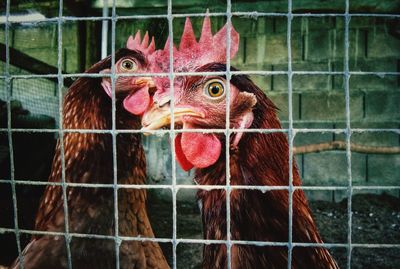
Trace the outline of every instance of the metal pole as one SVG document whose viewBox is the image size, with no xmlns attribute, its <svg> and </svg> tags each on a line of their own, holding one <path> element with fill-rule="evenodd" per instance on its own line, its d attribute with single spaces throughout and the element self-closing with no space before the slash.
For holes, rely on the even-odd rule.
<svg viewBox="0 0 400 269">
<path fill-rule="evenodd" d="M 108 40 L 108 21 L 109 20 L 105 19 L 102 22 L 102 29 L 101 48 L 101 59 L 104 59 L 108 54 L 107 50 Z M 103 10 L 102 14 L 103 18 L 106 18 L 108 17 L 108 0 L 103 0 Z"/>
</svg>

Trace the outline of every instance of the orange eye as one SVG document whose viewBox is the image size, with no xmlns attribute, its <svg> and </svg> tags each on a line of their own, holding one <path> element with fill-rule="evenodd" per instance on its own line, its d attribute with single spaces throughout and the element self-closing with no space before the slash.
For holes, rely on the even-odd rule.
<svg viewBox="0 0 400 269">
<path fill-rule="evenodd" d="M 131 59 L 126 59 L 121 62 L 121 69 L 124 71 L 135 71 L 137 67 L 136 63 Z"/>
<path fill-rule="evenodd" d="M 225 91 L 224 90 L 224 86 L 222 82 L 218 81 L 211 81 L 206 87 L 206 93 L 209 97 L 213 98 L 217 98 L 223 95 Z"/>
</svg>

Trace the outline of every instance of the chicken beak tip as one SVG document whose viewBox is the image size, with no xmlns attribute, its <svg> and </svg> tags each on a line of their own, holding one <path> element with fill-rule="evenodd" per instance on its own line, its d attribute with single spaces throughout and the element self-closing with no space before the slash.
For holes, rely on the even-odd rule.
<svg viewBox="0 0 400 269">
<path fill-rule="evenodd" d="M 153 133 L 149 132 L 149 129 L 145 127 L 144 127 L 140 129 L 141 133 L 145 136 L 146 136 L 146 137 L 151 135 Z"/>
<path fill-rule="evenodd" d="M 172 115 L 169 106 L 163 106 L 162 108 L 158 107 L 150 110 L 148 114 L 143 117 L 142 123 L 144 127 L 141 129 L 144 131 L 152 130 L 156 130 L 171 124 L 171 119 Z M 182 122 L 182 116 L 190 116 L 199 118 L 203 118 L 205 117 L 204 113 L 196 111 L 190 108 L 184 107 L 176 107 L 173 112 L 173 116 L 175 120 L 175 123 Z"/>
</svg>

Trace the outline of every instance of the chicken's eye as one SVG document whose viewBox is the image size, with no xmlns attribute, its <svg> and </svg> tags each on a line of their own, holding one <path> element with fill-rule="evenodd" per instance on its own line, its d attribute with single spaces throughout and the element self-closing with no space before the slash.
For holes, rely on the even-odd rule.
<svg viewBox="0 0 400 269">
<path fill-rule="evenodd" d="M 206 93 L 209 97 L 214 98 L 216 98 L 221 97 L 224 93 L 224 84 L 219 81 L 212 81 L 206 85 Z"/>
<path fill-rule="evenodd" d="M 126 59 L 121 62 L 121 69 L 124 71 L 135 71 L 136 69 L 136 64 L 133 60 L 129 59 Z"/>
</svg>

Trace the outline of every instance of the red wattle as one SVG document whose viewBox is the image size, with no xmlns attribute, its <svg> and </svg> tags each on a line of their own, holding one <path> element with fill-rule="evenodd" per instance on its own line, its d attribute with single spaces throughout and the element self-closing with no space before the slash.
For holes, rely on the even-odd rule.
<svg viewBox="0 0 400 269">
<path fill-rule="evenodd" d="M 194 165 L 188 161 L 186 157 L 183 152 L 181 142 L 182 134 L 178 134 L 175 138 L 175 148 L 176 158 L 178 162 L 184 171 L 188 171 L 194 167 Z"/>
<path fill-rule="evenodd" d="M 123 102 L 124 108 L 131 113 L 135 115 L 139 115 L 143 114 L 148 107 L 150 103 L 150 96 L 148 86 L 145 86 L 132 94 L 126 97 Z"/>
<path fill-rule="evenodd" d="M 214 164 L 218 159 L 221 153 L 221 143 L 219 139 L 213 134 L 193 133 L 183 133 L 180 139 L 181 149 L 183 153 L 186 158 L 194 167 L 199 168 L 203 168 L 208 167 Z"/>
</svg>

